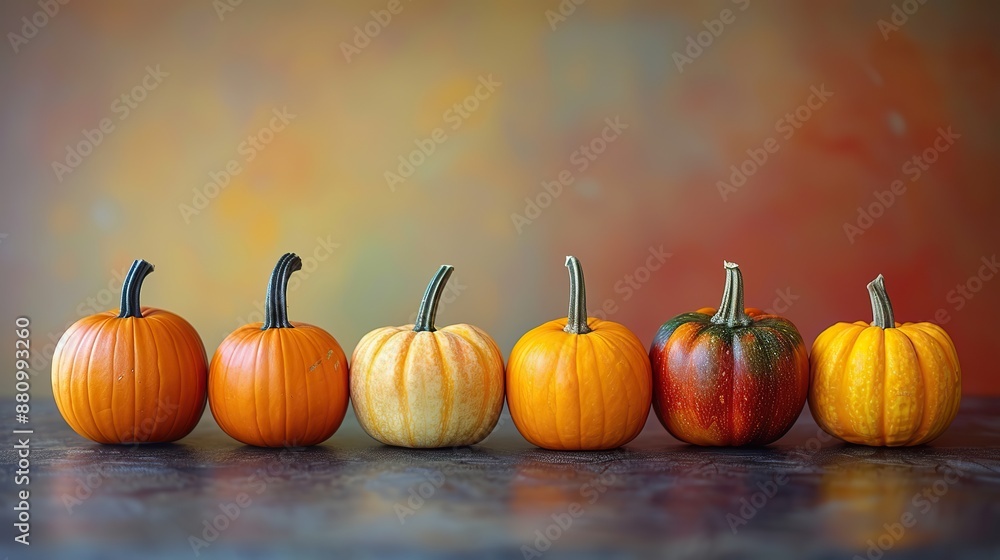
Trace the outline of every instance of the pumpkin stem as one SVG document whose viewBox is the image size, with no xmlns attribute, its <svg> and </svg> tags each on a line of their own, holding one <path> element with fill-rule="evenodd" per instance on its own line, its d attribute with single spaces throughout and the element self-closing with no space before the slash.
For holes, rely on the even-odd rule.
<svg viewBox="0 0 1000 560">
<path fill-rule="evenodd" d="M 454 269 L 452 265 L 442 265 L 428 284 L 419 307 L 413 330 L 415 332 L 432 332 L 436 331 L 435 324 L 436 316 L 440 300 L 447 282 Z"/>
<path fill-rule="evenodd" d="M 286 253 L 279 260 L 272 272 L 269 281 L 265 298 L 265 317 L 262 330 L 273 328 L 294 328 L 288 319 L 287 306 L 287 284 L 292 273 L 302 268 L 302 260 L 293 253 Z"/>
<path fill-rule="evenodd" d="M 884 329 L 895 327 L 894 316 L 892 305 L 885 288 L 883 275 L 879 274 L 878 277 L 867 285 L 871 300 L 873 313 L 873 317 L 872 326 L 876 326 Z"/>
<path fill-rule="evenodd" d="M 728 261 L 724 261 L 726 272 L 726 281 L 722 301 L 716 314 L 710 319 L 713 324 L 723 324 L 731 328 L 750 325 L 754 320 L 745 313 L 744 304 L 744 293 L 742 275 L 738 265 Z"/>
<path fill-rule="evenodd" d="M 570 297 L 567 324 L 563 331 L 572 334 L 586 334 L 592 331 L 588 324 L 585 284 L 582 267 L 578 259 L 573 256 L 566 256 L 565 266 L 569 269 L 570 281 Z"/>
<path fill-rule="evenodd" d="M 150 263 L 141 259 L 137 259 L 133 263 L 123 282 L 120 307 L 118 318 L 125 318 L 129 317 L 142 318 L 140 302 L 140 292 L 142 284 L 146 276 L 154 270 L 154 266 Z"/>
</svg>

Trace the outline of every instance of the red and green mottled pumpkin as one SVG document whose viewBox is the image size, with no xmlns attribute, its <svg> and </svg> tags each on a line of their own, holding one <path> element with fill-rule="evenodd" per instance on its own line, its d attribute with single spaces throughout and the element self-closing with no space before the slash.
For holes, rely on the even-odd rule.
<svg viewBox="0 0 1000 560">
<path fill-rule="evenodd" d="M 656 334 L 649 352 L 654 379 L 653 406 L 660 421 L 673 436 L 688 443 L 706 446 L 766 445 L 775 441 L 789 430 L 802 410 L 808 394 L 809 372 L 808 356 L 801 336 L 794 324 L 787 319 L 752 308 L 744 308 L 742 275 L 737 264 L 726 262 L 726 286 L 719 310 L 704 308 L 677 316 L 665 323 Z"/>
</svg>

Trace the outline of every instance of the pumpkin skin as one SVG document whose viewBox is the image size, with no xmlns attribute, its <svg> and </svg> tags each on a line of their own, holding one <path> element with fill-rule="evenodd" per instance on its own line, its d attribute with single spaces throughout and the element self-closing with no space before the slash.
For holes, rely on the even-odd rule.
<svg viewBox="0 0 1000 560">
<path fill-rule="evenodd" d="M 789 430 L 801 412 L 807 397 L 809 378 L 808 356 L 801 336 L 793 323 L 779 316 L 765 314 L 758 309 L 743 307 L 742 276 L 737 265 L 726 261 L 727 282 L 720 310 L 705 308 L 679 315 L 664 324 L 656 334 L 649 350 L 654 380 L 653 408 L 664 427 L 679 440 L 701 446 L 731 446 L 764 445 L 774 442 Z"/>
<path fill-rule="evenodd" d="M 641 431 L 649 414 L 652 381 L 649 361 L 642 343 L 627 327 L 614 322 L 587 318 L 584 280 L 579 261 L 574 257 L 566 257 L 571 279 L 570 311 L 567 317 L 547 322 L 531 330 L 521 337 L 511 352 L 507 373 L 507 401 L 513 421 L 524 438 L 536 446 L 553 450 L 604 450 L 617 448 L 633 440 Z"/>
<path fill-rule="evenodd" d="M 204 345 L 195 329 L 181 317 L 164 310 L 139 305 L 139 292 L 144 278 L 153 271 L 153 265 L 143 260 L 135 260 L 123 283 L 121 309 L 85 317 L 70 326 L 57 343 L 52 359 L 52 379 L 53 395 L 60 413 L 73 430 L 85 438 L 104 444 L 165 443 L 183 438 L 193 430 L 203 413 L 206 399 L 207 363 Z"/>
<path fill-rule="evenodd" d="M 426 289 L 415 324 L 375 329 L 364 336 L 355 348 L 352 358 L 351 397 L 356 416 L 363 429 L 373 438 L 385 444 L 413 448 L 432 448 L 474 445 L 490 434 L 498 422 L 504 399 L 504 365 L 502 355 L 494 340 L 483 330 L 469 324 L 456 324 L 437 329 L 434 325 L 438 304 L 453 267 L 446 265 L 441 267 Z"/>
<path fill-rule="evenodd" d="M 891 304 L 885 291 L 883 278 L 880 274 L 869 286 L 874 318 L 873 322 L 838 323 L 823 331 L 814 342 L 811 357 L 812 385 L 809 398 L 810 409 L 817 423 L 828 433 L 847 442 L 873 446 L 913 446 L 929 442 L 942 434 L 956 416 L 961 400 L 961 370 L 955 346 L 945 331 L 937 325 L 929 322 L 899 324 L 894 319 Z"/>
<path fill-rule="evenodd" d="M 316 445 L 328 439 L 340 426 L 347 410 L 349 390 L 348 380 L 349 374 L 346 356 L 336 339 L 321 328 L 304 323 L 288 321 L 286 296 L 288 279 L 292 272 L 301 269 L 301 258 L 289 252 L 282 256 L 272 274 L 265 299 L 265 321 L 241 326 L 222 341 L 211 361 L 209 377 L 209 402 L 213 416 L 223 431 L 240 442 L 261 447 L 287 447 Z"/>
</svg>

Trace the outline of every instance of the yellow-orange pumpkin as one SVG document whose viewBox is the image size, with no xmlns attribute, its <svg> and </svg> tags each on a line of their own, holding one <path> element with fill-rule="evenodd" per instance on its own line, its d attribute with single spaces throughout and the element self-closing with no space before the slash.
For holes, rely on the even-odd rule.
<svg viewBox="0 0 1000 560">
<path fill-rule="evenodd" d="M 301 260 L 296 254 L 288 253 L 281 257 L 271 275 L 265 299 L 265 320 L 240 327 L 223 340 L 211 361 L 209 379 L 209 402 L 214 417 L 222 429 L 233 438 L 247 444 L 264 447 L 310 446 L 325 441 L 338 429 L 346 412 L 348 401 L 348 366 L 345 354 L 336 339 L 324 330 L 309 324 L 289 321 L 287 311 L 287 286 L 290 275 L 301 268 Z"/>
<path fill-rule="evenodd" d="M 439 300 L 454 267 L 444 264 L 429 283 L 419 308 L 415 324 L 375 329 L 364 336 L 355 348 L 352 358 L 351 399 L 359 423 L 370 436 L 385 444 L 415 448 L 432 448 L 475 444 L 484 439 L 496 425 L 502 409 L 504 394 L 504 367 L 502 355 L 493 339 L 483 330 L 469 324 L 455 324 L 438 329 L 434 326 Z"/>
<path fill-rule="evenodd" d="M 894 321 L 892 306 L 885 289 L 883 277 L 879 275 L 868 287 L 873 308 L 874 322 L 837 323 L 821 333 L 814 343 L 810 359 L 811 365 L 810 409 L 818 424 L 831 435 L 852 443 L 876 446 L 911 446 L 929 442 L 942 434 L 957 414 L 961 397 L 961 369 L 953 342 L 942 328 L 929 322 L 899 324 Z"/>
<path fill-rule="evenodd" d="M 651 365 L 645 349 L 635 334 L 619 323 L 587 318 L 584 278 L 579 260 L 567 256 L 566 266 L 570 269 L 570 301 L 568 317 L 548 322 L 526 333 L 513 348 L 507 369 L 507 402 L 516 427 L 528 441 L 540 447 L 557 450 L 600 450 L 616 448 L 634 439 L 643 428 L 651 406 Z"/>
<path fill-rule="evenodd" d="M 153 265 L 143 260 L 135 260 L 124 281 L 120 309 L 85 317 L 71 325 L 58 342 L 52 360 L 52 388 L 57 407 L 65 420 L 77 434 L 100 443 L 111 444 L 172 442 L 186 436 L 197 424 L 204 410 L 206 398 L 206 356 L 203 344 L 195 329 L 181 317 L 164 310 L 140 306 L 139 298 L 142 282 L 153 269 Z"/>
</svg>

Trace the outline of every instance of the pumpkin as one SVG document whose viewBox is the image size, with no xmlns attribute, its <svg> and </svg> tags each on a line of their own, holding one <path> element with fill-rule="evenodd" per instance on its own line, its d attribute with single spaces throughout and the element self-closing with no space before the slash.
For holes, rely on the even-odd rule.
<svg viewBox="0 0 1000 560">
<path fill-rule="evenodd" d="M 224 431 L 239 442 L 262 447 L 286 447 L 315 445 L 328 439 L 339 427 L 345 415 L 348 402 L 348 366 L 345 354 L 335 338 L 319 327 L 304 323 L 288 321 L 287 286 L 290 275 L 301 268 L 302 260 L 294 253 L 286 253 L 279 260 L 270 277 L 265 296 L 264 321 L 248 324 L 237 329 L 222 341 L 211 361 L 209 376 L 209 402 L 213 416 Z"/>
<path fill-rule="evenodd" d="M 352 355 L 351 397 L 356 416 L 363 429 L 373 438 L 385 444 L 413 448 L 432 448 L 472 445 L 482 441 L 496 426 L 502 409 L 504 396 L 504 365 L 502 355 L 495 341 L 482 329 L 468 324 L 458 324 L 435 328 L 435 320 L 441 296 L 454 267 L 445 265 L 440 267 L 428 285 L 418 310 L 416 323 L 396 327 L 382 327 L 369 332 L 360 340 Z"/>
<path fill-rule="evenodd" d="M 911 446 L 926 443 L 942 434 L 957 414 L 961 398 L 961 368 L 953 342 L 940 326 L 927 322 L 899 324 L 895 322 L 892 306 L 884 286 L 884 279 L 880 274 L 868 287 L 873 310 L 873 322 L 838 323 L 823 331 L 814 342 L 811 357 L 812 386 L 809 397 L 810 410 L 819 425 L 828 433 L 847 442 L 875 446 Z"/>
<path fill-rule="evenodd" d="M 153 265 L 143 260 L 135 260 L 123 282 L 120 309 L 84 317 L 70 326 L 57 343 L 52 360 L 52 388 L 58 410 L 72 429 L 83 437 L 104 444 L 155 443 L 172 442 L 189 434 L 201 418 L 206 402 L 207 366 L 205 348 L 195 329 L 184 319 L 165 310 L 140 306 L 140 290 L 145 277 L 153 271 Z"/>
<path fill-rule="evenodd" d="M 577 258 L 570 256 L 566 261 L 570 277 L 570 303 L 567 317 L 547 322 L 527 332 L 515 345 L 510 356 L 507 373 L 507 401 L 513 421 L 523 437 L 536 446 L 554 450 L 605 450 L 620 447 L 635 438 L 642 429 L 649 412 L 651 396 L 651 379 L 650 364 L 642 344 L 630 330 L 621 324 L 587 317 L 585 281 L 581 265 Z"/>
<path fill-rule="evenodd" d="M 725 262 L 726 280 L 722 301 L 718 310 L 706 308 L 678 315 L 662 325 L 654 337 L 649 354 L 653 369 L 654 387 L 653 407 L 661 423 L 675 438 L 688 443 L 705 446 L 765 445 L 774 442 L 789 430 L 803 409 L 807 396 L 809 377 L 808 357 L 801 335 L 790 320 L 752 308 L 744 308 L 743 274 L 735 263 Z"/>
</svg>

